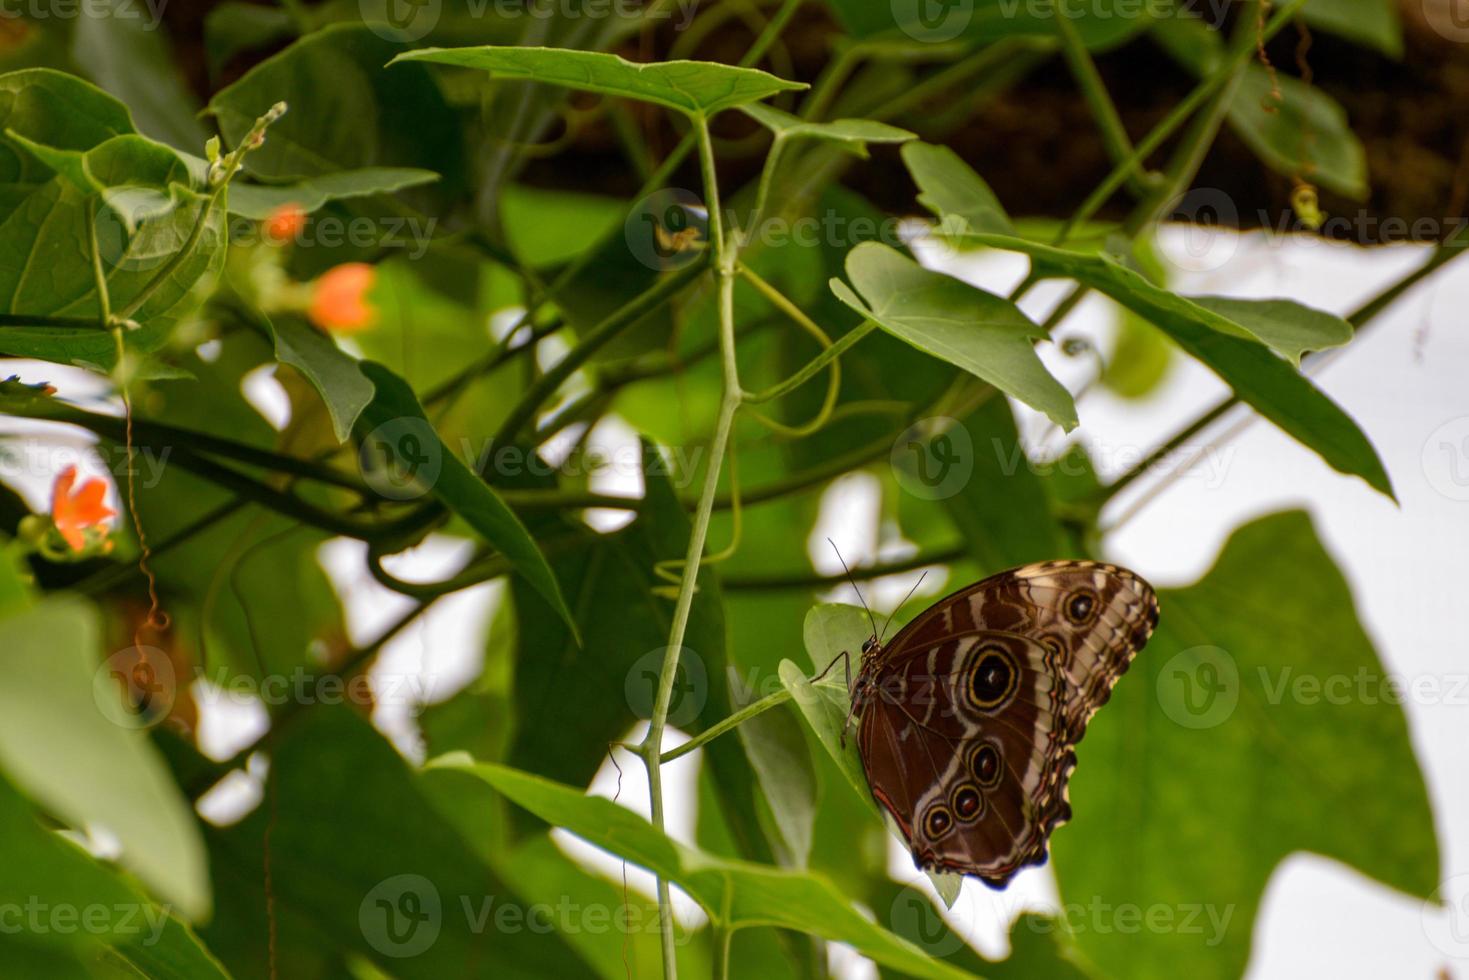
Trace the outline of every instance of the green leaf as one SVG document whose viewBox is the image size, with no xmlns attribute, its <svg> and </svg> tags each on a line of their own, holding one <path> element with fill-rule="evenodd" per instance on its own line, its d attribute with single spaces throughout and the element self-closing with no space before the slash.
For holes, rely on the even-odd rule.
<svg viewBox="0 0 1469 980">
<path fill-rule="evenodd" d="M 318 705 L 298 716 L 276 736 L 271 759 L 272 802 L 236 825 L 208 832 L 220 908 L 203 935 L 235 975 L 242 977 L 269 977 L 263 843 L 268 838 L 279 977 L 322 979 L 343 977 L 340 968 L 329 968 L 349 951 L 367 957 L 397 980 L 436 980 L 450 976 L 467 980 L 529 980 L 586 976 L 587 966 L 560 933 L 542 929 L 543 915 L 532 917 L 526 903 L 425 797 L 425 774 L 414 771 L 368 721 L 343 705 Z M 495 915 L 505 905 L 523 912 L 518 928 L 497 928 Z"/>
<path fill-rule="evenodd" d="M 753 103 L 740 107 L 742 111 L 782 140 L 806 138 L 838 143 L 863 159 L 869 156 L 867 145 L 871 143 L 889 144 L 906 142 L 917 138 L 915 134 L 880 122 L 858 119 L 841 119 L 823 123 L 807 121 L 777 108 L 760 103 Z"/>
<path fill-rule="evenodd" d="M 972 446 L 973 468 L 956 493 L 944 498 L 947 511 L 967 543 L 967 557 L 976 562 L 982 576 L 1031 562 L 1066 557 L 1066 549 L 1055 518 L 1047 506 L 1045 493 L 1018 434 L 1011 407 L 1005 400 L 996 398 L 985 403 L 961 423 Z"/>
<path fill-rule="evenodd" d="M 330 201 L 376 196 L 435 182 L 440 176 L 433 171 L 413 168 L 368 167 L 325 174 L 288 183 L 273 185 L 233 181 L 228 191 L 229 211 L 254 220 L 267 219 L 276 208 L 290 204 L 298 206 L 307 213 L 315 212 Z"/>
<path fill-rule="evenodd" d="M 1232 128 L 1264 163 L 1286 176 L 1311 181 L 1355 199 L 1365 199 L 1368 191 L 1365 151 L 1347 123 L 1345 110 L 1325 92 L 1283 73 L 1272 74 L 1259 65 L 1249 63 L 1241 77 L 1227 112 Z M 1201 78 L 1216 72 L 1224 57 L 1224 45 L 1220 35 L 1192 16 L 1181 14 L 1157 20 L 1152 37 L 1179 63 Z M 1273 88 L 1278 84 L 1281 99 L 1273 98 Z"/>
<path fill-rule="evenodd" d="M 72 38 L 72 54 L 78 66 L 95 82 L 129 106 L 140 132 L 180 149 L 193 150 L 203 145 L 206 135 L 196 116 L 199 104 L 176 65 L 166 34 L 158 29 L 163 8 L 138 7 L 129 0 L 99 0 L 84 17 L 77 18 Z"/>
<path fill-rule="evenodd" d="M 805 84 L 790 82 L 761 71 L 709 62 L 683 61 L 638 64 L 608 53 L 552 48 L 483 46 L 458 48 L 426 48 L 403 53 L 389 62 L 428 61 L 481 69 L 503 77 L 527 79 L 655 103 L 695 116 L 711 116 L 722 110 L 765 99 L 780 92 L 805 89 Z"/>
<path fill-rule="evenodd" d="M 826 678 L 813 684 L 798 665 L 789 660 L 783 660 L 777 669 L 782 683 L 791 694 L 793 702 L 822 746 L 836 763 L 849 784 L 874 814 L 878 812 L 871 796 L 851 732 L 843 745 L 843 731 L 848 728 L 850 701 L 847 691 L 836 682 Z"/>
<path fill-rule="evenodd" d="M 366 452 L 382 451 L 392 454 L 400 465 L 404 463 L 422 493 L 430 493 L 462 518 L 500 552 L 565 621 L 579 641 L 578 629 L 549 565 L 525 527 L 494 490 L 470 470 L 459 457 L 444 444 L 428 422 L 413 390 L 399 377 L 381 364 L 368 361 L 360 363 L 361 371 L 376 388 L 375 397 L 360 415 L 359 428 L 369 442 Z M 437 470 L 427 487 L 423 485 L 426 474 L 417 472 L 423 452 Z"/>
<path fill-rule="evenodd" d="M 1286 856 L 1305 850 L 1343 862 L 1391 887 L 1422 898 L 1434 891 L 1440 875 L 1433 814 L 1403 711 L 1387 686 L 1396 683 L 1378 658 L 1355 613 L 1352 593 L 1301 511 L 1260 518 L 1236 531 L 1211 571 L 1191 587 L 1162 592 L 1159 630 L 1089 727 L 1070 790 L 1075 820 L 1053 838 L 1054 860 L 1064 899 L 1116 910 L 1131 902 L 1171 914 L 1174 928 L 1151 931 L 1145 940 L 1110 929 L 1078 929 L 1076 939 L 1105 975 L 1138 978 L 1236 978 L 1246 970 L 1257 911 L 1267 883 Z M 1179 927 L 1192 914 L 1194 929 Z"/>
<path fill-rule="evenodd" d="M 270 330 L 278 360 L 299 370 L 319 392 L 328 410 L 337 440 L 342 443 L 349 437 L 359 415 L 373 401 L 375 386 L 364 374 L 359 362 L 344 351 L 327 335 L 298 316 L 285 315 L 272 320 L 261 314 L 261 320 Z"/>
<path fill-rule="evenodd" d="M 60 174 L 40 186 L 0 223 L 0 308 L 9 313 L 43 316 L 100 317 L 90 245 L 93 214 L 100 256 L 114 310 L 122 308 L 165 269 L 208 209 L 206 223 L 189 256 L 179 263 L 134 316 L 143 328 L 126 333 L 128 348 L 145 353 L 159 348 L 176 322 L 200 302 L 194 286 L 221 268 L 227 247 L 223 208 L 209 208 L 209 199 L 176 182 L 164 187 L 123 183 L 128 172 L 161 176 L 159 168 L 166 165 L 167 148 L 135 136 L 106 141 L 85 156 L 86 172 L 107 188 L 100 194 L 87 193 Z M 0 333 L 0 353 L 105 369 L 115 362 L 115 342 L 108 331 L 52 328 L 8 328 Z"/>
<path fill-rule="evenodd" d="M 477 763 L 463 755 L 437 760 L 433 766 L 462 770 L 481 778 L 521 806 L 597 846 L 655 872 L 681 887 L 714 919 L 735 928 L 763 925 L 789 928 L 847 944 L 871 959 L 914 976 L 944 980 L 972 975 L 930 958 L 911 944 L 874 925 L 824 879 L 808 874 L 770 868 L 742 861 L 724 859 L 675 842 L 640 817 L 611 802 L 509 767 Z"/>
<path fill-rule="evenodd" d="M 1353 338 L 1354 330 L 1348 322 L 1337 316 L 1288 300 L 1279 299 L 1255 300 L 1208 296 L 1189 297 L 1191 302 L 1223 317 L 1232 324 L 1244 329 L 1224 331 L 1260 340 L 1299 367 L 1302 353 L 1343 346 Z"/>
<path fill-rule="evenodd" d="M 904 146 L 901 151 L 903 160 L 919 190 L 919 202 L 935 214 L 954 224 L 945 229 L 961 232 L 986 232 L 1014 236 L 1015 231 L 1006 212 L 986 182 L 949 147 L 914 141 Z"/>
<path fill-rule="evenodd" d="M 367 168 L 413 168 L 435 171 L 444 178 L 423 197 L 423 204 L 444 205 L 463 185 L 465 166 L 462 134 L 458 119 L 426 69 L 411 65 L 386 73 L 381 66 L 405 47 L 382 37 L 360 23 L 332 25 L 309 34 L 254 67 L 241 78 L 214 95 L 206 109 L 215 116 L 228 147 L 236 146 L 258 117 L 284 97 L 290 110 L 271 126 L 265 143 L 246 158 L 247 171 L 276 180 L 293 180 Z"/>
<path fill-rule="evenodd" d="M 60 598 L 44 602 L 3 620 L 5 685 L 0 685 L 0 767 L 41 805 L 76 827 L 105 826 L 122 844 L 122 863 L 192 919 L 207 917 L 211 902 L 202 840 L 191 809 L 144 732 L 122 724 L 131 719 L 120 700 L 113 670 L 130 671 L 138 658 L 125 652 L 103 662 L 100 620 L 93 606 L 74 599 Z"/>
<path fill-rule="evenodd" d="M 1401 16 L 1398 5 L 1390 0 L 1313 0 L 1302 8 L 1302 17 L 1311 26 L 1378 50 L 1392 58 L 1402 58 L 1403 42 Z"/>
<path fill-rule="evenodd" d="M 1359 476 L 1382 494 L 1393 497 L 1391 482 L 1375 449 L 1354 421 L 1312 383 L 1261 343 L 1239 337 L 1244 327 L 1190 300 L 1150 284 L 1143 276 L 1103 256 L 1089 256 L 1004 236 L 976 235 L 968 240 L 1032 256 L 1034 273 L 1043 277 L 1068 277 L 1100 291 L 1163 330 L 1188 353 L 1206 365 L 1232 388 L 1236 395 L 1343 474 Z"/>
<path fill-rule="evenodd" d="M 106 868 L 72 842 L 42 828 L 37 815 L 7 780 L 0 776 L 0 859 L 6 871 L 0 878 L 0 907 L 19 911 L 22 917 L 12 915 L 0 939 L 0 970 L 6 977 L 113 976 L 81 971 L 81 962 L 94 969 L 105 964 L 118 971 L 116 975 L 142 976 L 164 980 L 228 980 L 228 975 L 187 926 L 111 870 Z M 69 910 L 77 928 L 27 929 L 26 909 L 39 909 L 45 923 Z M 76 969 L 76 974 L 53 972 L 62 968 Z"/>
<path fill-rule="evenodd" d="M 861 298 L 837 278 L 831 281 L 832 292 L 849 307 L 872 320 L 889 333 L 919 349 L 966 370 L 1042 412 L 1069 432 L 1078 423 L 1072 395 L 1044 368 L 1031 343 L 1047 335 L 1009 301 L 954 278 L 927 269 L 888 246 L 871 242 L 860 244 L 847 255 L 846 269 Z"/>
<path fill-rule="evenodd" d="M 1282 99 L 1273 99 L 1271 75 L 1263 68 L 1251 63 L 1244 72 L 1229 108 L 1229 121 L 1236 132 L 1269 167 L 1288 177 L 1300 177 L 1357 200 L 1366 200 L 1369 190 L 1365 150 L 1349 125 L 1344 108 L 1321 89 L 1279 72 L 1275 77 Z"/>
<path fill-rule="evenodd" d="M 797 719 L 784 707 L 777 707 L 749 719 L 736 730 L 763 793 L 762 799 L 770 814 L 776 833 L 770 836 L 782 866 L 801 868 L 806 866 L 810 856 L 817 805 L 817 778 L 807 743 Z M 754 698 L 739 690 L 741 706 Z"/>
<path fill-rule="evenodd" d="M 127 107 L 116 99 L 76 76 L 45 68 L 34 68 L 0 75 L 0 128 L 13 130 L 35 142 L 60 149 L 87 150 L 111 137 L 135 132 Z"/>
</svg>

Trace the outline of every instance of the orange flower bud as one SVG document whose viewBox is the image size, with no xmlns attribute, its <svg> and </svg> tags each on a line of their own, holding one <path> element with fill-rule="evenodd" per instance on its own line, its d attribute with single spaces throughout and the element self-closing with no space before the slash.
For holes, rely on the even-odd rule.
<svg viewBox="0 0 1469 980">
<path fill-rule="evenodd" d="M 262 230 L 265 241 L 271 244 L 283 244 L 295 239 L 305 227 L 306 214 L 299 204 L 292 202 L 276 207 L 262 223 Z"/>
<path fill-rule="evenodd" d="M 341 264 L 330 269 L 315 281 L 308 313 L 310 320 L 323 330 L 339 332 L 356 332 L 371 327 L 377 319 L 377 310 L 365 297 L 375 282 L 376 268 L 368 263 L 353 262 Z"/>
</svg>

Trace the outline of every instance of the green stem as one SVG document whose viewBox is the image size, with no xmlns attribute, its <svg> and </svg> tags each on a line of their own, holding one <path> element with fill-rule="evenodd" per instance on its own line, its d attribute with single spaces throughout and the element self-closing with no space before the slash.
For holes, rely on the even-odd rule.
<svg viewBox="0 0 1469 980">
<path fill-rule="evenodd" d="M 741 395 L 735 351 L 733 292 L 736 258 L 723 234 L 718 186 L 711 138 L 706 119 L 697 116 L 694 121 L 707 204 L 719 299 L 719 326 L 724 383 L 722 398 L 711 447 L 705 479 L 693 521 L 657 693 L 647 735 L 638 748 L 648 774 L 652 824 L 661 832 L 665 827 L 660 754 L 680 654 L 687 627 L 724 459 Z M 665 980 L 676 980 L 676 953 L 671 917 L 671 898 L 668 880 L 660 876 L 657 883 L 662 959 Z"/>
<path fill-rule="evenodd" d="M 941 548 L 921 550 L 909 557 L 850 569 L 850 573 L 820 574 L 808 570 L 747 573 L 728 572 L 721 577 L 721 584 L 726 590 L 749 591 L 777 591 L 791 589 L 819 589 L 844 584 L 851 580 L 864 581 L 935 565 L 943 565 L 961 560 L 971 554 L 968 544 L 961 543 Z"/>
<path fill-rule="evenodd" d="M 1142 192 L 1146 178 L 1122 121 L 1091 56 L 1071 19 L 1066 0 L 1053 0 L 1053 15 L 1063 54 L 1100 130 L 1104 146 L 1112 160 L 1120 167 L 1126 167 L 1125 172 L 1138 191 Z"/>
<path fill-rule="evenodd" d="M 746 721 L 790 700 L 792 696 L 790 691 L 784 688 L 772 694 L 753 702 L 716 723 L 681 745 L 662 754 L 660 758 L 661 763 L 666 764 L 691 753 L 723 734 L 734 729 Z"/>
<path fill-rule="evenodd" d="M 538 410 L 575 371 L 590 359 L 594 353 L 643 316 L 665 303 L 703 272 L 706 264 L 704 256 L 696 256 L 690 264 L 664 277 L 595 326 L 559 361 L 531 385 L 498 429 L 493 441 L 496 446 L 512 444 L 534 419 Z M 718 225 L 712 211 L 710 221 L 711 231 Z"/>
</svg>

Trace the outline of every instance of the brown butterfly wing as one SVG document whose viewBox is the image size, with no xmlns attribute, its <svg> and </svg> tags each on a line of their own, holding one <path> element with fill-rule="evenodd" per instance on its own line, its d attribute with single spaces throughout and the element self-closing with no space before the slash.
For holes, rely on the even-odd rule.
<svg viewBox="0 0 1469 980">
<path fill-rule="evenodd" d="M 974 874 L 1000 888 L 1024 865 L 1045 862 L 1050 832 L 1071 815 L 1065 787 L 1087 722 L 1150 635 L 1158 615 L 1154 591 L 1137 575 L 1109 564 L 1056 560 L 999 574 L 944 598 L 914 620 L 864 666 L 857 695 L 861 719 L 859 747 L 873 795 L 894 815 L 919 865 Z"/>
</svg>

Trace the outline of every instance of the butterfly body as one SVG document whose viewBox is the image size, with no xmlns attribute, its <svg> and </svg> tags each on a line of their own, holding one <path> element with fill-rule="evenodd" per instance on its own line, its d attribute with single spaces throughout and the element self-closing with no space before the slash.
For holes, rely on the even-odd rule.
<svg viewBox="0 0 1469 980">
<path fill-rule="evenodd" d="M 1003 572 L 944 598 L 914 619 L 885 646 L 874 637 L 865 644 L 853 695 L 853 712 L 859 715 L 858 748 L 873 796 L 894 818 L 920 868 L 976 875 L 993 887 L 1004 887 L 1022 867 L 1045 862 L 1050 833 L 1071 816 L 1066 786 L 1086 724 L 1149 637 L 1158 619 L 1157 599 L 1150 585 L 1128 570 L 1096 561 L 1051 561 Z"/>
</svg>

